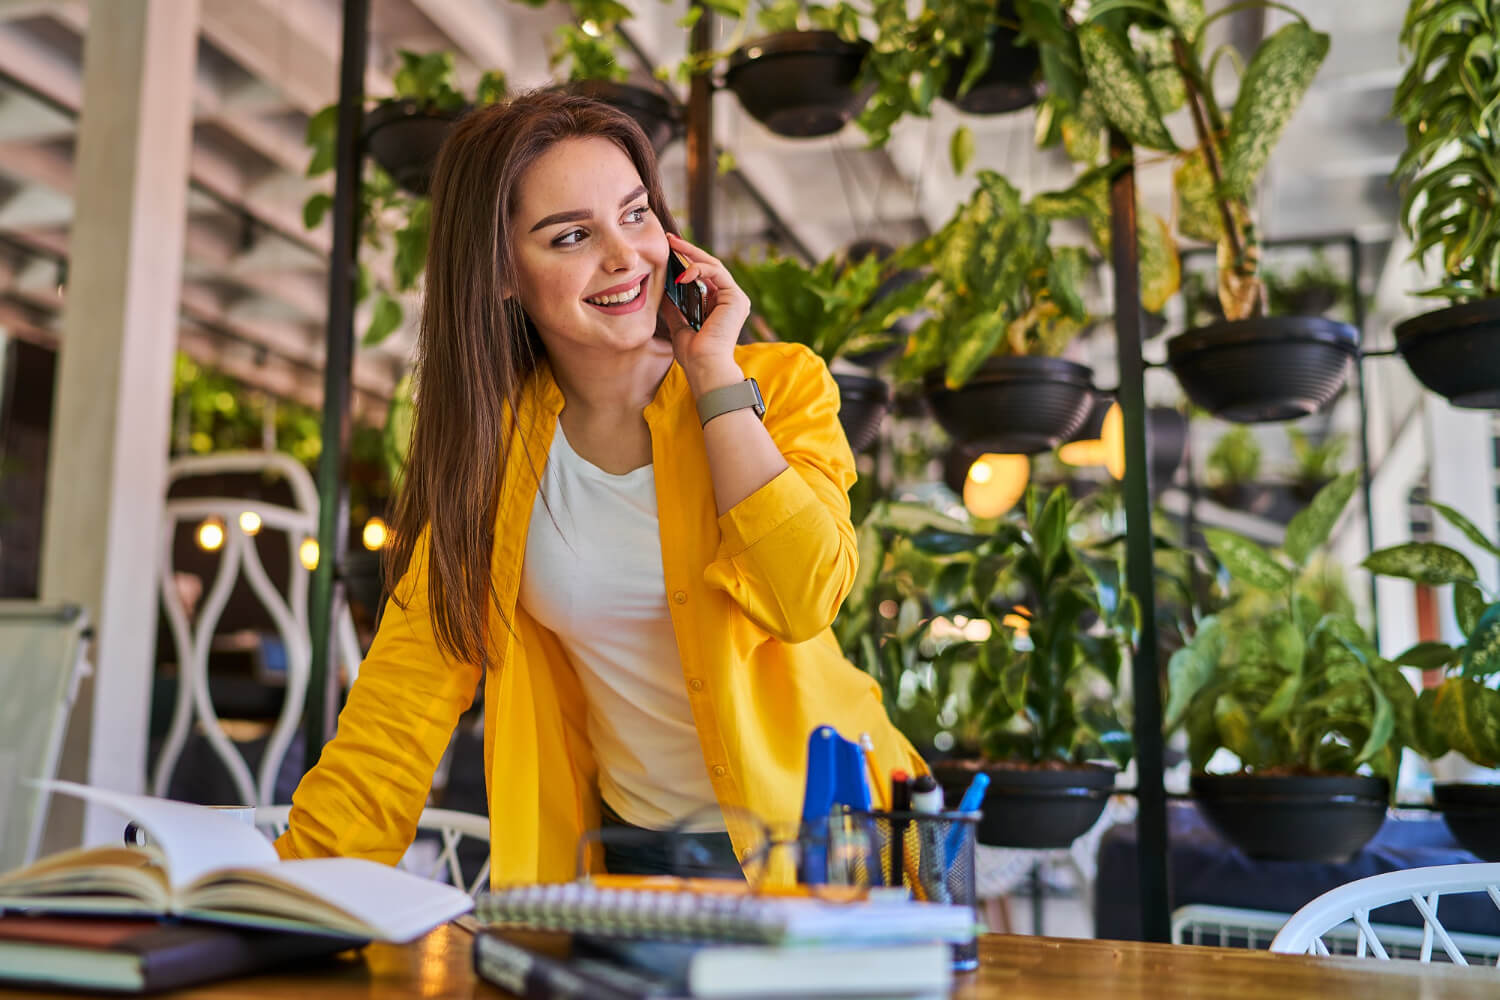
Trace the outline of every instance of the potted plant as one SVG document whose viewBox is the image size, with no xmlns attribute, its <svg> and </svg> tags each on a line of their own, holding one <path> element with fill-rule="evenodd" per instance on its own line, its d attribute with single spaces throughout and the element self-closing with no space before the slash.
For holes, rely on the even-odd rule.
<svg viewBox="0 0 1500 1000">
<path fill-rule="evenodd" d="M 1336 476 L 1348 443 L 1348 436 L 1342 433 L 1328 433 L 1321 442 L 1314 443 L 1308 435 L 1297 427 L 1288 427 L 1287 436 L 1295 461 L 1293 472 L 1292 491 L 1302 502 L 1310 502 L 1313 496 Z"/>
<path fill-rule="evenodd" d="M 1442 251 L 1442 277 L 1437 285 L 1423 293 L 1449 300 L 1450 306 L 1408 319 L 1396 326 L 1397 348 L 1421 383 L 1459 407 L 1500 408 L 1500 179 L 1494 167 L 1500 160 L 1500 75 L 1494 71 L 1500 48 L 1495 41 L 1500 9 L 1493 0 L 1450 2 L 1412 0 L 1400 37 L 1413 59 L 1394 95 L 1393 112 L 1406 125 L 1407 145 L 1393 175 L 1402 187 L 1402 225 L 1413 241 L 1412 260 L 1422 261 L 1434 248 Z"/>
<path fill-rule="evenodd" d="M 1084 247 L 1051 247 L 1049 216 L 1021 198 L 1014 186 L 994 171 L 980 170 L 973 195 L 938 232 L 905 251 L 910 260 L 930 265 L 932 280 L 924 305 L 929 314 L 913 334 L 897 370 L 899 378 L 921 381 L 937 422 L 958 442 L 986 445 L 993 452 L 1031 454 L 1051 450 L 1078 430 L 1088 416 L 1093 398 L 1091 369 L 1056 356 L 1086 324 L 1087 316 L 1080 290 L 1090 262 Z"/>
<path fill-rule="evenodd" d="M 1404 746 L 1411 740 L 1416 695 L 1395 664 L 1381 659 L 1338 588 L 1316 595 L 1325 578 L 1315 572 L 1313 556 L 1324 543 L 1358 485 L 1356 472 L 1337 478 L 1291 521 L 1279 555 L 1240 535 L 1217 529 L 1204 529 L 1210 548 L 1237 586 L 1237 599 L 1219 614 L 1204 619 L 1189 642 L 1169 660 L 1166 727 L 1184 726 L 1194 773 L 1189 782 L 1196 803 L 1208 820 L 1228 839 L 1252 857 L 1343 862 L 1365 844 L 1383 822 Z M 1209 761 L 1223 748 L 1239 760 L 1238 773 L 1208 774 Z"/>
<path fill-rule="evenodd" d="M 1247 506 L 1250 486 L 1255 483 L 1259 475 L 1262 459 L 1261 449 L 1253 434 L 1246 427 L 1235 427 L 1225 432 L 1216 442 L 1206 459 L 1206 478 L 1210 493 L 1216 502 L 1225 507 L 1238 509 Z"/>
<path fill-rule="evenodd" d="M 981 768 L 991 778 L 979 831 L 979 841 L 998 847 L 1064 847 L 1096 823 L 1113 789 L 1115 772 L 1133 755 L 1133 743 L 1121 714 L 1117 686 L 1123 653 L 1138 624 L 1138 610 L 1130 593 L 1104 592 L 1097 577 L 1107 558 L 1077 540 L 1089 506 L 1074 502 L 1062 486 L 1045 496 L 1032 486 L 1020 517 L 999 521 L 990 533 L 964 534 L 930 529 L 912 539 L 915 547 L 928 552 L 953 554 L 936 579 L 932 596 L 934 612 L 955 621 L 960 614 L 985 627 L 944 644 L 934 655 L 933 674 L 961 693 L 955 728 L 960 756 L 933 765 L 949 799 L 956 800 Z"/>
<path fill-rule="evenodd" d="M 793 259 L 772 254 L 760 262 L 736 261 L 731 265 L 736 278 L 755 305 L 750 327 L 761 338 L 804 343 L 831 366 L 841 357 L 875 351 L 896 337 L 895 323 L 916 310 L 927 290 L 927 279 L 916 280 L 880 296 L 881 287 L 897 272 L 892 259 L 868 253 L 854 260 L 837 253 L 810 269 Z M 840 418 L 852 448 L 859 452 L 874 442 L 890 398 L 890 388 L 881 378 L 837 371 L 833 376 L 841 396 Z"/>
<path fill-rule="evenodd" d="M 738 46 L 730 53 L 724 85 L 736 94 L 746 112 L 775 134 L 796 138 L 824 136 L 838 131 L 858 114 L 868 98 L 869 89 L 859 83 L 870 44 L 859 36 L 860 11 L 842 1 L 831 5 L 778 2 L 762 7 L 758 14 L 758 24 L 767 33 Z M 714 4 L 715 9 L 738 18 L 742 26 L 749 22 L 749 0 L 723 0 Z"/>
<path fill-rule="evenodd" d="M 1500 650 L 1500 601 L 1483 587 L 1471 562 L 1459 551 L 1437 543 L 1409 543 L 1371 553 L 1363 565 L 1373 573 L 1407 579 L 1424 586 L 1450 586 L 1461 643 L 1421 642 L 1396 657 L 1396 663 L 1440 672 L 1441 682 L 1420 692 L 1415 709 L 1415 746 L 1433 761 L 1452 749 L 1480 767 L 1500 767 Z M 1500 861 L 1500 785 L 1488 783 L 1436 783 L 1433 797 L 1453 835 L 1464 847 L 1488 861 Z M 1500 547 L 1455 509 L 1429 500 L 1429 505 L 1482 550 L 1500 556 Z"/>
<path fill-rule="evenodd" d="M 1043 49 L 1043 66 L 1050 93 L 1044 132 L 1074 130 L 1073 145 L 1094 150 L 1099 144 L 1105 122 L 1135 146 L 1177 156 L 1174 180 L 1179 234 L 1218 245 L 1218 290 L 1226 321 L 1180 334 L 1168 342 L 1167 360 L 1191 400 L 1216 415 L 1240 422 L 1287 419 L 1315 412 L 1330 401 L 1346 377 L 1348 361 L 1357 354 L 1358 334 L 1351 326 L 1320 317 L 1269 317 L 1258 271 L 1260 252 L 1251 208 L 1254 184 L 1327 51 L 1328 39 L 1300 17 L 1266 37 L 1246 64 L 1232 111 L 1226 114 L 1215 94 L 1212 60 L 1206 51 L 1206 29 L 1215 19 L 1244 6 L 1232 3 L 1207 17 L 1196 0 L 1146 0 L 1092 4 L 1076 25 L 1072 0 L 1028 0 L 1021 8 L 1028 33 Z M 1181 145 L 1165 123 L 1164 113 L 1179 102 L 1188 108 L 1194 139 Z"/>
</svg>

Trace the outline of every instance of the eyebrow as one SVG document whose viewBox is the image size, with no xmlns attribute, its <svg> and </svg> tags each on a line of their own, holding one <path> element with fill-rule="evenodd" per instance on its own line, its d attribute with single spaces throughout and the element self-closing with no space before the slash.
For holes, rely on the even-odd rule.
<svg viewBox="0 0 1500 1000">
<path fill-rule="evenodd" d="M 552 225 L 569 222 L 585 221 L 592 218 L 592 214 L 586 210 L 570 210 L 546 216 L 535 224 L 528 232 L 534 232 Z M 620 201 L 619 207 L 623 208 L 646 192 L 645 185 L 640 185 Z"/>
</svg>

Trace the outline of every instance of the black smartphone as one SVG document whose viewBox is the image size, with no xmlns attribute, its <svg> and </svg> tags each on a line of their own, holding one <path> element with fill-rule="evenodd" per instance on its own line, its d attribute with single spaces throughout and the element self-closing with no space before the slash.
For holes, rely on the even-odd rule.
<svg viewBox="0 0 1500 1000">
<path fill-rule="evenodd" d="M 671 250 L 667 261 L 665 294 L 676 306 L 688 324 L 695 330 L 700 330 L 704 321 L 704 294 L 702 286 L 696 281 L 679 284 L 677 279 L 684 273 L 691 262 L 677 251 Z"/>
</svg>

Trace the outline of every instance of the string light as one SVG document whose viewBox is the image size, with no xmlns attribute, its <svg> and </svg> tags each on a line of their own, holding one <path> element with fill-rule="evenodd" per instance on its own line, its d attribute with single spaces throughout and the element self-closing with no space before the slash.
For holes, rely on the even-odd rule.
<svg viewBox="0 0 1500 1000">
<path fill-rule="evenodd" d="M 217 551 L 222 547 L 225 541 L 224 523 L 217 518 L 209 518 L 202 522 L 195 531 L 195 539 L 200 548 L 209 552 Z"/>
<path fill-rule="evenodd" d="M 380 517 L 370 517 L 362 529 L 362 541 L 366 549 L 372 551 L 379 551 L 385 544 L 388 537 L 388 527 Z"/>
<path fill-rule="evenodd" d="M 319 549 L 318 542 L 312 538 L 305 538 L 300 546 L 298 554 L 301 564 L 309 571 L 316 570 L 319 559 Z"/>
<path fill-rule="evenodd" d="M 245 511 L 240 514 L 238 521 L 241 531 L 248 536 L 256 536 L 261 529 L 263 520 L 255 511 Z"/>
<path fill-rule="evenodd" d="M 1023 496 L 1029 479 L 1030 463 L 1027 456 L 987 453 L 982 455 L 971 464 L 963 485 L 962 497 L 964 505 L 973 516 L 981 518 L 996 518 L 1009 511 Z"/>
</svg>

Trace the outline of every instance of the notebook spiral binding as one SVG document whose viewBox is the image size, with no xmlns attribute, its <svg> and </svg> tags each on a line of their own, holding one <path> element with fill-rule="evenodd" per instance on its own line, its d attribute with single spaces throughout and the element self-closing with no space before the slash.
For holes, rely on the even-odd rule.
<svg viewBox="0 0 1500 1000">
<path fill-rule="evenodd" d="M 531 885 L 478 895 L 474 914 L 481 923 L 544 930 L 591 933 L 615 936 L 767 943 L 779 941 L 786 929 L 786 901 L 739 895 L 605 888 L 578 882 Z"/>
</svg>

